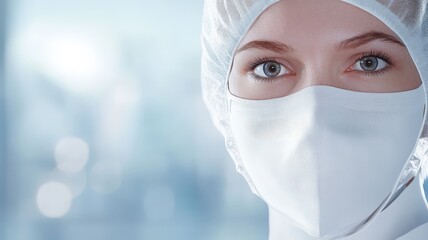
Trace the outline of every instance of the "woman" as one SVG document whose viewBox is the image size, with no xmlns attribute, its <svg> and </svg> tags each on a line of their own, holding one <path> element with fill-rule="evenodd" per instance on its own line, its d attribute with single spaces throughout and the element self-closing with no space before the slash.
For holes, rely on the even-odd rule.
<svg viewBox="0 0 428 240">
<path fill-rule="evenodd" d="M 369 1 L 347 0 L 273 0 L 255 1 L 210 0 L 205 2 L 202 38 L 202 78 L 204 98 L 216 125 L 226 138 L 226 145 L 240 172 L 246 179 L 252 189 L 269 207 L 269 239 L 365 239 L 413 239 L 428 239 L 428 217 L 425 195 L 422 186 L 426 175 L 425 152 L 427 148 L 423 127 L 426 121 L 426 82 L 428 78 L 428 17 L 426 0 L 377 0 Z"/>
</svg>

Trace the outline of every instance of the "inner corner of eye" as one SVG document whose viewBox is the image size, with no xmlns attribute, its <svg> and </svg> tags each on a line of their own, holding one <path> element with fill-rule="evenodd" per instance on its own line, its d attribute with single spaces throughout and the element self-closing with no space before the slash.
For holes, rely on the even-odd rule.
<svg viewBox="0 0 428 240">
<path fill-rule="evenodd" d="M 356 64 L 354 62 L 354 64 L 346 68 L 344 72 L 350 72 L 354 71 L 354 67 L 352 67 Z"/>
</svg>

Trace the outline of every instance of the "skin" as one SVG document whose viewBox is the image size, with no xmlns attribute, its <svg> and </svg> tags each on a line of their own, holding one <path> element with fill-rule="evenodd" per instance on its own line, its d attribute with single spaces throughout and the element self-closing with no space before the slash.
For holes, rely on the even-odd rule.
<svg viewBox="0 0 428 240">
<path fill-rule="evenodd" d="M 275 98 L 286 96 L 311 85 L 325 85 L 353 91 L 378 93 L 407 91 L 417 88 L 421 83 L 420 77 L 408 51 L 397 35 L 378 19 L 370 14 L 356 7 L 338 0 L 289 0 L 277 2 L 259 16 L 242 40 L 235 55 L 229 78 L 229 89 L 232 94 L 242 98 L 258 100 Z M 281 74 L 256 80 L 254 76 L 261 76 L 265 73 L 263 69 L 266 63 L 270 66 L 279 67 Z M 375 70 L 367 71 L 367 67 L 376 60 L 378 65 Z M 275 48 L 265 42 L 273 42 Z M 348 40 L 360 36 L 356 41 Z M 386 39 L 383 33 L 391 37 Z M 347 48 L 343 47 L 347 41 Z"/>
</svg>

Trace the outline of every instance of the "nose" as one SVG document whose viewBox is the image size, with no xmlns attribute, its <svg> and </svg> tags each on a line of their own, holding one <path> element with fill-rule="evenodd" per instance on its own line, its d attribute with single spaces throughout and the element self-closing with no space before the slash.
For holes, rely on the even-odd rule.
<svg viewBox="0 0 428 240">
<path fill-rule="evenodd" d="M 297 79 L 294 86 L 288 94 L 291 94 L 298 91 L 311 86 L 321 85 L 328 86 L 337 87 L 340 89 L 341 85 L 338 74 L 335 74 L 335 70 L 329 65 L 324 62 L 326 61 L 321 60 L 320 63 L 313 63 L 305 65 L 305 66 L 300 73 L 296 74 Z"/>
</svg>

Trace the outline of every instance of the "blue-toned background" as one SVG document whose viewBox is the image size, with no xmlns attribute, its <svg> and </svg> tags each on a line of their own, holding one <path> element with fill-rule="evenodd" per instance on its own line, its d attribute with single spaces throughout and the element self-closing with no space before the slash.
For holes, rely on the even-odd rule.
<svg viewBox="0 0 428 240">
<path fill-rule="evenodd" d="M 201 99 L 200 86 L 200 37 L 202 1 L 144 0 L 107 1 L 103 0 L 50 1 L 46 0 L 0 0 L 0 240 L 55 240 L 190 239 L 267 239 L 267 213 L 264 204 L 251 194 L 244 179 L 235 172 L 233 164 L 225 150 L 222 138 L 213 126 Z"/>
</svg>

